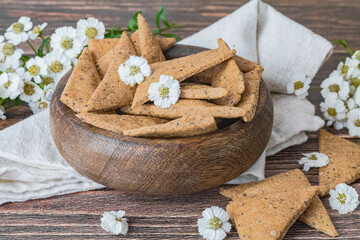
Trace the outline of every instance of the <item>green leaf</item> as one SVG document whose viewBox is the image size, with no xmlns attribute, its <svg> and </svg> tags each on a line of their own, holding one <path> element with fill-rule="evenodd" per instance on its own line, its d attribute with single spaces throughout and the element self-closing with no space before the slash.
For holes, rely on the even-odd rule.
<svg viewBox="0 0 360 240">
<path fill-rule="evenodd" d="M 137 12 L 136 12 L 130 20 L 128 24 L 128 29 L 132 31 L 133 32 L 135 32 L 138 28 L 137 22 L 137 18 L 138 14 L 141 14 L 142 12 L 143 11 L 139 11 Z"/>
<path fill-rule="evenodd" d="M 341 45 L 347 50 L 350 55 L 353 55 L 354 53 L 354 51 L 352 51 L 345 40 L 337 40 L 332 43 L 335 45 Z"/>
<path fill-rule="evenodd" d="M 160 35 L 162 35 L 162 36 L 175 38 L 177 41 L 182 39 L 177 35 L 172 33 L 165 33 Z"/>
<path fill-rule="evenodd" d="M 171 26 L 167 20 L 164 8 L 163 6 L 160 6 L 160 8 L 158 12 L 159 16 L 159 17 L 166 27 L 170 28 Z M 159 29 L 160 27 L 160 23 L 158 23 L 158 19 L 155 20 L 157 20 L 157 25 Z"/>
<path fill-rule="evenodd" d="M 46 52 L 46 53 L 50 53 L 50 37 L 48 37 L 47 39 L 46 37 L 47 43 L 45 44 Z"/>
<path fill-rule="evenodd" d="M 43 57 L 44 56 L 43 51 L 44 47 L 47 46 L 49 41 L 50 41 L 50 38 L 47 38 L 43 40 L 40 46 L 37 51 L 37 55 L 40 57 Z M 50 53 L 50 50 L 49 51 Z"/>
</svg>

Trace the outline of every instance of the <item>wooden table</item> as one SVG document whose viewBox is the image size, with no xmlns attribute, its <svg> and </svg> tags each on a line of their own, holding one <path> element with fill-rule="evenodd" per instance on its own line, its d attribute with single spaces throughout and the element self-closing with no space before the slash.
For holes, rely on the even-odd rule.
<svg viewBox="0 0 360 240">
<path fill-rule="evenodd" d="M 162 198 L 132 195 L 108 189 L 84 192 L 20 203 L 8 203 L 0 206 L 0 239 L 110 239 L 115 237 L 102 230 L 100 226 L 100 219 L 103 212 L 113 210 L 125 210 L 130 224 L 128 239 L 202 239 L 197 231 L 196 221 L 201 215 L 202 210 L 213 205 L 225 208 L 229 200 L 219 195 L 218 188 L 197 194 L 172 198 Z M 235 10 L 246 2 L 246 0 L 231 0 L 221 1 L 213 0 L 151 1 L 147 0 L 135 1 L 124 0 L 88 1 L 84 0 L 44 1 L 2 0 L 0 4 L 0 23 L 1 33 L 20 16 L 30 16 L 37 23 L 46 22 L 50 23 L 44 35 L 51 34 L 57 27 L 69 25 L 75 26 L 78 19 L 93 16 L 102 20 L 109 28 L 113 23 L 125 26 L 134 12 L 141 10 L 150 23 L 154 22 L 155 14 L 160 5 L 164 5 L 169 20 L 186 26 L 175 32 L 184 38 L 196 32 Z M 353 49 L 360 49 L 360 0 L 265 0 L 284 14 L 330 40 L 346 39 Z M 318 151 L 318 133 L 309 133 L 309 140 L 301 145 L 291 147 L 273 156 L 267 158 L 266 177 L 302 166 L 297 164 L 302 152 Z M 340 235 L 337 239 L 360 239 L 360 208 L 351 214 L 341 216 L 335 211 L 330 210 L 327 197 L 323 201 Z M 285 239 L 333 239 L 297 221 L 290 229 Z M 348 56 L 344 48 L 336 47 L 332 57 L 320 70 L 312 82 L 312 86 L 319 86 L 321 81 L 336 67 L 339 60 Z M 27 106 L 16 106 L 7 112 L 8 119 L 0 122 L 1 129 L 11 125 L 31 115 L 31 112 Z M 319 91 L 310 91 L 309 99 L 316 107 L 317 115 L 320 115 L 319 104 L 322 100 Z M 352 141 L 360 143 L 359 138 L 350 138 L 345 130 L 339 131 L 329 128 L 330 131 Z M 317 184 L 317 170 L 311 170 L 306 174 L 313 184 Z M 235 229 L 233 228 L 227 239 L 238 239 Z M 353 185 L 360 194 L 360 180 Z"/>
</svg>

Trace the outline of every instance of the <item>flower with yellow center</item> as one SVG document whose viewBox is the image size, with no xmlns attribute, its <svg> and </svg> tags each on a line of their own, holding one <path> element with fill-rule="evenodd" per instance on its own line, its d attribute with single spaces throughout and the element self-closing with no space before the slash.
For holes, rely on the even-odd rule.
<svg viewBox="0 0 360 240">
<path fill-rule="evenodd" d="M 25 80 L 23 83 L 22 92 L 20 96 L 20 98 L 22 101 L 29 102 L 37 102 L 43 95 L 44 94 L 42 89 L 36 84 L 34 82 Z"/>
<path fill-rule="evenodd" d="M 133 86 L 137 83 L 138 84 L 139 84 L 143 81 L 145 76 L 146 77 L 151 74 L 151 70 L 149 65 L 146 59 L 142 57 L 136 56 L 130 56 L 124 63 L 120 65 L 118 69 L 118 73 L 120 78 L 126 85 Z"/>
<path fill-rule="evenodd" d="M 298 98 L 302 99 L 306 97 L 308 94 L 308 90 L 310 87 L 311 79 L 307 77 L 303 74 L 298 72 L 299 73 L 292 74 L 292 75 L 289 80 L 290 80 L 288 84 L 287 85 L 287 93 L 291 94 L 295 94 Z"/>
<path fill-rule="evenodd" d="M 18 21 L 14 23 L 7 29 L 5 34 L 4 35 L 7 40 L 15 45 L 17 45 L 22 42 L 24 42 L 28 40 L 28 35 L 29 34 L 25 33 L 31 29 L 33 25 L 29 18 L 27 17 L 20 17 Z"/>
<path fill-rule="evenodd" d="M 76 30 L 72 27 L 61 27 L 56 29 L 54 35 L 53 33 L 51 37 L 50 44 L 51 46 L 58 55 L 64 55 L 72 61 L 75 61 L 76 58 L 81 51 L 83 47 L 83 45 L 80 40 L 76 36 Z"/>
<path fill-rule="evenodd" d="M 328 78 L 327 78 L 321 83 L 320 87 L 322 88 L 321 93 L 324 99 L 325 98 L 339 98 L 342 100 L 347 100 L 349 96 L 350 88 L 349 82 L 345 81 L 342 75 L 338 71 L 334 71 L 334 72 L 330 74 Z"/>
<path fill-rule="evenodd" d="M 43 110 L 48 108 L 50 106 L 50 102 L 47 100 L 43 98 L 42 98 L 38 101 L 34 102 L 30 102 L 29 105 L 34 114 L 38 113 Z"/>
<path fill-rule="evenodd" d="M 5 72 L 0 75 L 0 98 L 7 99 L 7 98 L 14 99 L 19 96 L 22 90 L 21 90 L 23 83 L 19 76 L 15 73 L 5 73 Z"/>
<path fill-rule="evenodd" d="M 350 110 L 348 114 L 347 125 L 348 130 L 349 128 L 349 134 L 352 136 L 360 137 L 360 108 L 355 108 L 351 110 Z"/>
<path fill-rule="evenodd" d="M 57 80 L 61 78 L 71 67 L 71 63 L 70 59 L 65 56 L 64 54 L 60 54 L 57 52 L 52 52 L 48 54 L 43 58 L 48 66 L 48 76 L 51 77 L 57 82 Z"/>
<path fill-rule="evenodd" d="M 198 225 L 198 230 L 201 236 L 206 239 L 209 240 L 220 240 L 225 238 L 227 234 L 231 229 L 231 224 L 227 221 L 229 221 L 229 216 L 227 212 L 221 208 L 217 207 L 218 206 L 213 206 L 213 207 L 205 209 L 202 213 L 202 218 L 198 219 L 197 223 Z"/>
<path fill-rule="evenodd" d="M 96 18 L 90 17 L 91 18 L 83 19 L 79 20 L 77 24 L 76 34 L 77 38 L 81 41 L 83 45 L 87 45 L 88 41 L 91 39 L 100 39 L 104 38 L 105 30 L 104 24 Z"/>
<path fill-rule="evenodd" d="M 334 188 L 336 189 L 331 189 L 329 193 L 330 195 L 329 201 L 330 205 L 330 206 L 333 210 L 337 210 L 340 214 L 345 214 L 353 212 L 358 206 L 359 204 L 359 196 L 355 189 L 352 187 L 344 183 L 340 183 Z"/>
<path fill-rule="evenodd" d="M 35 39 L 41 34 L 48 24 L 47 23 L 43 23 L 43 24 L 35 26 L 32 30 L 28 32 L 28 37 L 33 40 Z"/>
<path fill-rule="evenodd" d="M 121 211 L 115 212 L 117 211 L 104 212 L 101 219 L 101 226 L 104 230 L 113 234 L 120 235 L 118 234 L 126 235 L 128 231 L 128 225 L 127 220 L 125 217 L 124 219 L 125 211 Z"/>
<path fill-rule="evenodd" d="M 329 163 L 329 159 L 328 156 L 322 153 L 317 152 L 313 152 L 311 153 L 303 154 L 304 158 L 303 156 L 299 161 L 299 164 L 304 165 L 303 168 L 304 171 L 308 171 L 311 168 L 316 167 L 316 168 L 325 166 Z"/>
<path fill-rule="evenodd" d="M 180 85 L 178 81 L 171 76 L 163 75 L 162 74 L 159 78 L 159 82 L 152 83 L 149 88 L 148 92 L 149 96 L 149 100 L 154 102 L 155 105 L 160 107 L 163 108 L 167 108 L 176 103 L 179 97 L 180 93 Z"/>
<path fill-rule="evenodd" d="M 44 59 L 37 56 L 34 58 L 33 58 L 26 62 L 26 66 L 27 70 L 24 75 L 25 79 L 29 80 L 34 79 L 34 80 L 36 83 L 40 83 L 42 82 L 41 75 L 45 76 L 48 72 L 47 69 L 48 67 L 45 62 Z"/>
<path fill-rule="evenodd" d="M 339 129 L 343 128 L 343 124 L 339 124 L 339 123 L 344 121 L 346 117 L 347 110 L 343 101 L 337 98 L 328 97 L 327 99 L 326 97 L 324 102 L 320 103 L 320 108 L 323 113 L 324 117 L 327 121 L 327 126 L 331 126 L 331 125 L 335 124 L 334 126 Z"/>
</svg>

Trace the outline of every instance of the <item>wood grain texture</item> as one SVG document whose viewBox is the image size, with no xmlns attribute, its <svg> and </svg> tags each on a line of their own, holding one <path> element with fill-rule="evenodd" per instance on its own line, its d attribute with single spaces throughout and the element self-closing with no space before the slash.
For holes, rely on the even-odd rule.
<svg viewBox="0 0 360 240">
<path fill-rule="evenodd" d="M 112 235 L 105 233 L 100 226 L 101 214 L 105 211 L 122 209 L 127 211 L 130 227 L 128 239 L 202 239 L 197 232 L 196 222 L 205 208 L 215 205 L 225 208 L 229 200 L 218 194 L 218 187 L 204 192 L 172 198 L 164 198 L 134 195 L 108 189 L 84 192 L 19 203 L 9 203 L 0 206 L 0 239 L 115 239 Z M 44 1 L 2 0 L 0 4 L 0 33 L 21 15 L 29 15 L 38 23 L 45 21 L 49 23 L 49 27 L 45 30 L 45 35 L 49 35 L 57 27 L 67 25 L 74 26 L 79 18 L 94 16 L 100 18 L 108 26 L 114 23 L 125 26 L 132 14 L 138 10 L 143 10 L 146 18 L 153 24 L 155 13 L 160 5 L 164 5 L 169 19 L 179 24 L 186 24 L 185 28 L 175 31 L 182 37 L 186 37 L 232 12 L 246 2 L 246 0 L 231 0 L 219 1 L 215 0 L 151 1 L 144 0 L 138 1 L 116 0 L 97 1 L 73 0 L 60 1 L 50 0 Z M 360 49 L 360 13 L 360 0 L 265 0 L 287 16 L 302 24 L 331 41 L 341 39 L 347 40 L 353 49 Z M 302 166 L 296 164 L 303 152 L 318 151 L 318 133 L 308 133 L 309 139 L 306 143 L 288 148 L 267 159 L 265 174 L 269 176 Z M 360 240 L 360 208 L 351 214 L 341 215 L 330 209 L 327 198 L 322 198 L 324 203 L 340 235 L 337 239 Z M 299 222 L 295 222 L 284 239 L 308 240 L 333 239 Z M 319 86 L 321 82 L 336 66 L 339 60 L 348 56 L 343 48 L 336 47 L 333 55 L 313 79 L 312 86 Z M 27 106 L 17 106 L 7 112 L 8 119 L 0 122 L 0 130 L 32 114 Z M 319 104 L 322 99 L 319 91 L 310 91 L 308 99 L 316 106 L 316 114 L 320 117 Z M 360 144 L 360 138 L 350 138 L 346 130 L 337 131 L 332 128 L 326 128 L 331 132 Z M 306 173 L 311 183 L 316 184 L 318 171 L 314 169 Z M 238 239 L 234 227 L 227 239 Z M 360 194 L 360 180 L 353 185 Z"/>
<path fill-rule="evenodd" d="M 273 108 L 270 94 L 263 80 L 260 89 L 260 95 L 256 113 L 252 121 L 247 123 L 238 119 L 227 119 L 219 123 L 219 130 L 212 133 L 193 137 L 170 139 L 156 139 L 129 137 L 97 128 L 83 122 L 75 116 L 74 112 L 59 100 L 71 72 L 68 72 L 60 82 L 53 95 L 50 111 L 50 123 L 53 139 L 63 157 L 80 173 L 101 184 L 115 189 L 154 195 L 176 195 L 193 193 L 218 186 L 238 176 L 245 171 L 260 157 L 266 146 L 271 134 L 273 118 Z M 186 55 L 196 54 L 207 49 L 182 45 L 175 45 L 164 52 L 166 59 L 172 59 Z"/>
</svg>

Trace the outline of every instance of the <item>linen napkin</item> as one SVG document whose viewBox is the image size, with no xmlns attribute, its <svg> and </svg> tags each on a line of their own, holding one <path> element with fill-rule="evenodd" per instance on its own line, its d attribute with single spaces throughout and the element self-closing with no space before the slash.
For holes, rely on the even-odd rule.
<svg viewBox="0 0 360 240">
<path fill-rule="evenodd" d="M 272 92 L 286 93 L 286 86 L 294 71 L 301 72 L 312 78 L 331 52 L 332 46 L 328 41 L 295 22 L 287 18 L 270 6 L 258 0 L 252 0 L 234 12 L 199 32 L 181 41 L 180 43 L 210 48 L 217 48 L 216 39 L 221 37 L 241 56 L 260 63 L 265 69 L 263 77 Z M 49 124 L 49 111 L 45 110 L 1 131 L 0 132 L 0 204 L 13 201 L 22 201 L 87 190 L 101 188 L 102 186 L 82 176 L 69 166 L 59 153 L 52 139 Z M 305 142 L 307 138 L 305 131 L 314 131 L 323 126 L 324 122 L 320 118 L 315 116 L 314 106 L 307 100 L 284 94 L 272 93 L 274 108 L 274 125 L 269 145 L 257 162 L 247 171 L 237 178 L 229 182 L 235 184 L 264 179 L 265 157 L 276 153 L 287 147 Z"/>
</svg>

